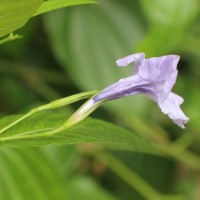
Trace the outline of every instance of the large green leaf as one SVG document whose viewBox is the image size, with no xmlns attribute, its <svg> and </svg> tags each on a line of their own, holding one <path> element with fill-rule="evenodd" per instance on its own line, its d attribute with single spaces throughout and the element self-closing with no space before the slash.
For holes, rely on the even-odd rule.
<svg viewBox="0 0 200 200">
<path fill-rule="evenodd" d="M 132 149 L 136 151 L 149 152 L 153 151 L 153 149 L 147 140 L 125 129 L 106 122 L 104 121 L 92 119 L 87 119 L 80 123 L 72 127 L 60 132 L 53 135 L 47 135 L 48 132 L 55 129 L 60 127 L 67 120 L 65 115 L 60 114 L 51 112 L 41 112 L 30 117 L 20 122 L 14 126 L 8 129 L 1 133 L 0 138 L 0 146 L 13 146 L 17 147 L 30 146 L 42 145 L 54 143 L 72 144 L 77 143 L 93 142 L 114 143 L 124 146 L 128 149 Z M 6 117 L 0 120 L 0 128 L 4 127 L 9 124 L 20 116 L 9 116 L 11 117 Z"/>
<path fill-rule="evenodd" d="M 42 4 L 43 0 L 1 0 L 0 3 L 0 37 L 1 37 L 23 26 L 33 15 L 41 4 Z"/>
<path fill-rule="evenodd" d="M 57 171 L 54 165 L 44 153 L 40 149 L 36 148 L 16 149 L 4 148 L 0 150 L 0 164 L 1 168 L 0 173 L 0 186 L 1 190 L 0 195 L 0 199 L 5 200 L 23 200 L 27 199 L 34 200 L 53 200 L 57 199 L 62 200 L 66 199 L 67 195 L 64 183 L 65 183 L 61 175 Z"/>
<path fill-rule="evenodd" d="M 84 90 L 98 89 L 99 90 L 104 88 L 108 85 L 119 80 L 121 78 L 129 76 L 132 74 L 132 69 L 118 68 L 114 62 L 119 58 L 133 53 L 133 47 L 143 35 L 142 27 L 140 22 L 136 17 L 137 10 L 133 1 L 126 0 L 122 2 L 118 0 L 101 0 L 99 5 L 94 5 L 69 8 L 58 12 L 50 13 L 45 16 L 45 22 L 54 54 L 61 63 L 64 68 L 78 86 Z M 121 115 L 136 114 L 140 114 L 145 111 L 146 99 L 141 96 L 111 102 L 106 104 L 107 108 L 113 109 Z"/>
<path fill-rule="evenodd" d="M 69 6 L 71 6 L 85 4 L 96 3 L 96 1 L 92 0 L 49 0 L 47 1 L 46 1 L 42 4 L 34 15 L 37 15 L 41 14 L 57 9 Z"/>
<path fill-rule="evenodd" d="M 60 8 L 70 6 L 83 4 L 96 3 L 94 0 L 46 0 L 48 1 L 40 0 L 1 0 L 0 3 L 0 37 L 4 36 L 8 34 L 25 25 L 26 23 L 31 17 Z"/>
</svg>

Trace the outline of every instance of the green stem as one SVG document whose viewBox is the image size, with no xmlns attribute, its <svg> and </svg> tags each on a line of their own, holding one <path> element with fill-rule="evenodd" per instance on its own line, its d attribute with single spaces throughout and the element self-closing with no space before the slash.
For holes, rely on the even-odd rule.
<svg viewBox="0 0 200 200">
<path fill-rule="evenodd" d="M 72 126 L 69 126 L 63 125 L 59 127 L 51 130 L 49 132 L 49 130 L 45 132 L 41 133 L 33 134 L 35 135 L 29 134 L 31 135 L 20 134 L 13 136 L 9 136 L 1 138 L 0 139 L 1 142 L 3 143 L 7 141 L 10 141 L 22 139 L 28 139 L 39 138 L 48 137 L 54 135 L 67 129 L 71 127 Z"/>
<path fill-rule="evenodd" d="M 0 129 L 0 135 L 2 133 L 13 126 L 25 119 L 33 114 L 31 111 L 30 112 L 24 115 L 15 121 L 4 127 L 5 128 Z"/>
<path fill-rule="evenodd" d="M 165 156 L 167 156 L 179 161 L 186 165 L 195 170 L 200 170 L 200 160 L 199 156 L 187 150 L 182 151 L 182 147 L 180 147 L 177 145 L 172 144 L 167 146 L 165 145 L 155 145 L 154 143 L 154 147 L 158 150 Z"/>
<path fill-rule="evenodd" d="M 128 184 L 133 188 L 137 190 L 145 199 L 150 200 L 181 200 L 186 199 L 182 196 L 176 195 L 164 195 L 155 190 L 155 189 L 144 180 L 140 177 L 132 170 L 130 169 L 125 165 L 118 159 L 111 154 L 107 153 L 103 152 L 105 153 L 100 152 L 102 153 L 94 154 L 93 154 L 97 159 L 103 162 L 111 169 Z"/>
<path fill-rule="evenodd" d="M 82 99 L 88 98 L 96 94 L 96 91 L 91 91 L 89 92 L 85 92 L 77 94 L 64 98 L 56 100 L 44 105 L 33 109 L 29 112 L 21 117 L 15 121 L 4 127 L 5 128 L 0 129 L 0 134 L 17 124 L 28 117 L 38 112 L 45 110 L 58 108 L 69 104 L 73 103 Z M 70 125 L 66 124 L 61 127 L 67 127 Z"/>
</svg>

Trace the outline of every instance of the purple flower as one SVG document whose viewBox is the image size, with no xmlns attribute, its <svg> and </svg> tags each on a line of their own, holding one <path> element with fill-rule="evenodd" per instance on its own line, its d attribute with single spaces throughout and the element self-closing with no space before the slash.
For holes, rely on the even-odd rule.
<svg viewBox="0 0 200 200">
<path fill-rule="evenodd" d="M 122 67 L 126 66 L 130 63 L 134 62 L 134 75 L 120 80 L 117 82 L 109 86 L 99 93 L 93 98 L 94 103 L 96 103 L 109 100 L 116 99 L 135 94 L 145 94 L 158 104 L 163 113 L 167 114 L 176 124 L 182 128 L 184 128 L 184 124 L 188 122 L 189 118 L 184 114 L 180 108 L 180 106 L 183 102 L 183 99 L 179 96 L 171 92 L 176 80 L 178 72 L 177 69 L 177 64 L 180 57 L 176 55 L 169 55 L 160 57 L 156 57 L 148 59 L 145 59 L 145 53 L 137 53 L 139 54 L 134 54 L 121 59 L 117 60 L 117 65 Z"/>
</svg>

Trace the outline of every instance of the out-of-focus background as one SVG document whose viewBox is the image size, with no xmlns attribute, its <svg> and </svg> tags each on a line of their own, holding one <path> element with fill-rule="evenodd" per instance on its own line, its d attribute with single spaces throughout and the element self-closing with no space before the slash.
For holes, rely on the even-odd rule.
<svg viewBox="0 0 200 200">
<path fill-rule="evenodd" d="M 168 142 L 177 140 L 178 147 L 168 152 L 164 156 L 117 150 L 109 150 L 121 163 L 129 168 L 119 168 L 114 170 L 105 163 L 89 154 L 96 149 L 102 148 L 100 144 L 90 145 L 85 144 L 73 145 L 52 145 L 34 148 L 0 148 L 0 200 L 51 200 L 131 200 L 156 199 L 145 194 L 150 194 L 149 187 L 164 195 L 159 199 L 179 199 L 198 200 L 200 195 L 200 163 L 198 154 L 200 153 L 200 50 L 200 2 L 196 0 L 170 0 L 166 1 L 154 0 L 100 0 L 98 5 L 81 5 L 57 10 L 31 19 L 23 28 L 15 32 L 25 36 L 21 39 L 0 45 L 0 116 L 27 112 L 32 108 L 49 102 L 53 100 L 83 91 L 100 90 L 122 78 L 128 76 L 134 72 L 131 68 L 116 68 L 115 60 L 136 52 L 145 52 L 147 57 L 158 56 L 169 54 L 177 54 L 181 57 L 178 67 L 179 73 L 177 81 L 173 91 L 182 96 L 185 100 L 182 108 L 190 120 L 185 129 L 180 129 L 165 115 L 160 111 L 156 104 L 144 96 L 133 96 L 110 102 L 92 113 L 92 117 L 102 119 L 133 130 L 137 133 L 162 142 L 167 134 Z M 84 101 L 57 111 L 68 115 L 77 109 Z M 187 149 L 183 157 L 178 154 Z M 110 159 L 111 165 L 115 165 L 115 160 Z M 140 178 L 145 182 L 141 185 Z"/>
</svg>

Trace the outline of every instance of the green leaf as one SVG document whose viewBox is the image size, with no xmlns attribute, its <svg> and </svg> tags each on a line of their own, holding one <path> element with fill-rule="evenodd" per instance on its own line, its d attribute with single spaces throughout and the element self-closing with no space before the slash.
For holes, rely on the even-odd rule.
<svg viewBox="0 0 200 200">
<path fill-rule="evenodd" d="M 66 115 L 57 114 L 52 112 L 40 112 L 24 120 L 7 130 L 1 133 L 0 138 L 0 146 L 10 146 L 19 147 L 30 146 L 43 145 L 55 143 L 66 144 L 71 144 L 91 142 L 114 143 L 120 145 L 126 146 L 127 149 L 131 149 L 136 151 L 147 152 L 153 152 L 154 150 L 151 146 L 147 140 L 121 127 L 116 126 L 110 123 L 104 121 L 93 119 L 87 119 L 80 123 L 65 130 L 64 130 L 52 135 L 48 135 L 49 131 L 59 129 L 66 120 Z M 13 121 L 20 116 L 9 116 L 11 117 L 6 117 L 0 120 L 0 128 L 2 128 Z"/>
<path fill-rule="evenodd" d="M 0 37 L 4 36 L 9 33 L 10 33 L 23 26 L 33 15 L 41 4 L 42 4 L 43 0 L 1 0 L 0 3 Z"/>
<path fill-rule="evenodd" d="M 147 18 L 150 23 L 168 25 L 168 26 L 176 24 L 177 26 L 182 28 L 187 26 L 197 13 L 198 11 L 198 6 L 199 4 L 197 0 L 192 0 L 189 2 L 186 0 L 171 0 L 167 1 L 151 0 L 143 0 L 141 1 L 144 11 L 144 12 Z M 179 11 L 178 13 L 176 12 Z"/>
<path fill-rule="evenodd" d="M 132 68 L 117 68 L 115 61 L 122 57 L 133 53 L 133 47 L 141 38 L 143 34 L 143 28 L 136 15 L 137 11 L 134 1 L 106 0 L 101 0 L 99 6 L 93 5 L 89 6 L 73 7 L 63 10 L 45 15 L 45 22 L 52 46 L 52 50 L 57 58 L 61 63 L 66 72 L 70 74 L 73 81 L 83 90 L 92 90 L 96 89 L 100 90 L 124 77 L 130 76 L 132 73 Z M 121 116 L 126 115 L 140 115 L 145 112 L 148 105 L 147 99 L 142 96 L 133 97 L 135 98 L 129 97 L 124 100 L 113 101 L 104 105 L 109 109 L 113 110 Z M 59 22 L 55 27 L 55 21 Z"/>
<path fill-rule="evenodd" d="M 199 12 L 199 4 L 198 0 L 193 0 L 189 1 L 185 0 L 171 0 L 167 1 L 153 0 L 142 0 L 141 3 L 146 17 L 150 24 L 149 31 L 143 41 L 139 45 L 137 49 L 139 51 L 145 51 L 148 56 L 156 56 L 165 54 L 175 50 L 182 41 L 189 28 L 197 16 Z"/>
<path fill-rule="evenodd" d="M 49 0 L 47 1 L 46 1 L 42 4 L 34 15 L 38 15 L 41 14 L 54 10 L 61 8 L 67 7 L 70 6 L 85 4 L 97 3 L 96 2 L 95 0 Z"/>
<path fill-rule="evenodd" d="M 1 185 L 0 199 L 7 200 L 23 200 L 27 199 L 32 200 L 53 200 L 57 199 L 62 200 L 66 199 L 67 192 L 66 192 L 64 179 L 62 177 L 57 171 L 54 165 L 48 157 L 43 151 L 38 148 L 15 149 L 7 148 L 2 148 L 0 151 L 0 163 L 1 167 L 0 176 L 0 187 Z"/>
</svg>

